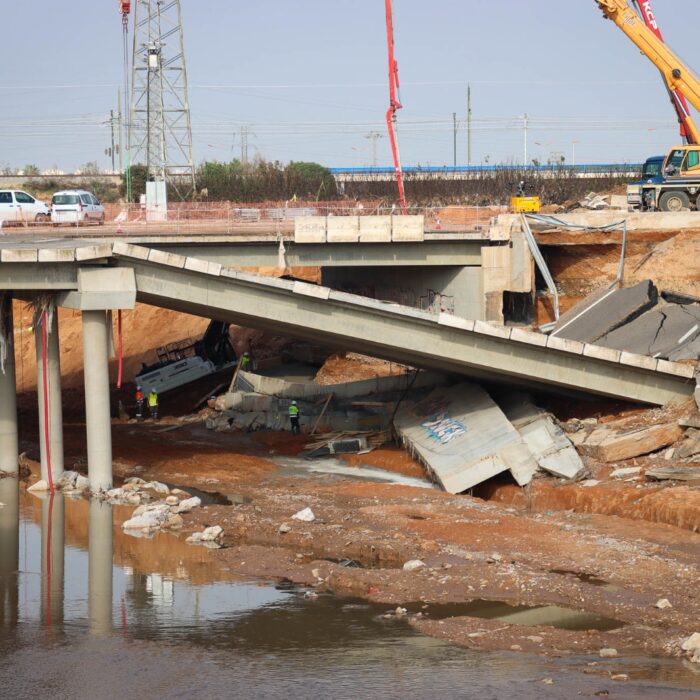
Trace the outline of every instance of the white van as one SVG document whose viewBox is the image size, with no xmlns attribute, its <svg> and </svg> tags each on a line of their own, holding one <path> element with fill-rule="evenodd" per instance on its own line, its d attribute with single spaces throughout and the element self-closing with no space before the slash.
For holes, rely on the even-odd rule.
<svg viewBox="0 0 700 700">
<path fill-rule="evenodd" d="M 52 198 L 51 219 L 53 224 L 69 223 L 78 225 L 92 222 L 101 225 L 105 223 L 105 209 L 93 194 L 85 190 L 66 190 L 55 193 Z"/>
<path fill-rule="evenodd" d="M 48 222 L 50 218 L 50 210 L 45 202 L 38 200 L 27 193 L 22 191 L 12 190 L 0 190 L 0 222 L 5 223 L 33 223 Z"/>
</svg>

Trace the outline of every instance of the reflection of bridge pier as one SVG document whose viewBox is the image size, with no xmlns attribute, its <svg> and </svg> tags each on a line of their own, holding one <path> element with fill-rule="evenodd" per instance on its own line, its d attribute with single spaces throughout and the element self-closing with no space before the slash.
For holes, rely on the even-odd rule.
<svg viewBox="0 0 700 700">
<path fill-rule="evenodd" d="M 14 629 L 18 621 L 19 551 L 19 481 L 15 478 L 0 479 L 0 503 L 5 504 L 0 509 L 0 629 Z"/>
<path fill-rule="evenodd" d="M 61 625 L 63 621 L 64 607 L 64 546 L 65 542 L 64 519 L 64 498 L 59 492 L 41 497 L 41 579 L 42 583 L 41 606 L 41 620 L 47 626 Z"/>
<path fill-rule="evenodd" d="M 89 538 L 88 542 L 89 558 L 89 617 L 91 633 L 97 635 L 109 635 L 112 630 L 113 565 L 113 514 L 111 505 L 93 498 L 89 504 Z"/>
</svg>

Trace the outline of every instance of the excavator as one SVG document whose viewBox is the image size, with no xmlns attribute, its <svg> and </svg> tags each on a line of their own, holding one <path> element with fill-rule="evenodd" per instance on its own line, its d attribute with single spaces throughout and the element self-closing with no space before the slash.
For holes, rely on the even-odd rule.
<svg viewBox="0 0 700 700">
<path fill-rule="evenodd" d="M 682 135 L 687 143 L 675 147 L 664 157 L 650 158 L 645 167 L 644 180 L 628 185 L 627 199 L 629 208 L 645 211 L 666 211 L 671 212 L 689 210 L 691 206 L 700 211 L 700 135 L 687 106 L 688 101 L 695 109 L 700 111 L 700 80 L 688 66 L 665 44 L 651 8 L 650 0 L 635 0 L 641 9 L 641 15 L 629 5 L 627 0 L 594 0 L 607 18 L 615 23 L 639 49 L 661 72 L 679 117 Z"/>
</svg>

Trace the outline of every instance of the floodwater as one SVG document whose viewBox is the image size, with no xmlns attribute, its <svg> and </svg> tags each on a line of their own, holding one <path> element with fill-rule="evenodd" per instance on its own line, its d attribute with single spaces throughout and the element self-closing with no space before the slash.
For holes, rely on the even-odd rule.
<svg viewBox="0 0 700 700">
<path fill-rule="evenodd" d="M 280 584 L 238 580 L 216 566 L 208 549 L 190 546 L 174 535 L 158 535 L 151 540 L 124 535 L 119 525 L 128 511 L 97 502 L 30 496 L 11 479 L 0 479 L 0 634 L 0 697 L 6 700 L 48 697 L 52 700 L 196 698 L 356 698 L 359 693 L 371 698 L 437 698 L 521 699 L 590 697 L 649 698 L 700 698 L 700 676 L 677 660 L 568 658 L 551 660 L 523 654 L 473 652 L 419 635 L 402 618 L 383 619 L 388 607 L 329 596 L 305 597 L 305 591 Z M 611 681 L 610 673 L 629 673 L 629 682 Z"/>
</svg>

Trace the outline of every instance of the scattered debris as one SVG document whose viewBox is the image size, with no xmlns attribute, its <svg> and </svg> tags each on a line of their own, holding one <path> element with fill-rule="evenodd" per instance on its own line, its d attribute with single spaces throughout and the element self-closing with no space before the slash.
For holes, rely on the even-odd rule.
<svg viewBox="0 0 700 700">
<path fill-rule="evenodd" d="M 316 518 L 316 517 L 311 508 L 307 507 L 293 515 L 292 518 L 293 519 L 304 522 L 313 522 Z"/>
<path fill-rule="evenodd" d="M 278 531 L 279 533 L 284 534 L 290 532 L 292 528 L 286 523 L 284 523 L 279 526 Z"/>
<path fill-rule="evenodd" d="M 700 467 L 696 468 L 655 467 L 646 470 L 645 477 L 651 481 L 661 481 L 672 480 L 692 482 L 700 481 Z"/>
<path fill-rule="evenodd" d="M 601 658 L 613 658 L 618 656 L 618 651 L 614 648 L 601 648 L 599 654 Z"/>
<path fill-rule="evenodd" d="M 615 462 L 655 452 L 676 442 L 683 435 L 683 430 L 675 423 L 669 424 L 654 425 L 647 428 L 640 428 L 621 433 L 613 433 L 601 441 L 593 452 L 603 462 Z"/>
<path fill-rule="evenodd" d="M 671 608 L 673 607 L 669 600 L 665 598 L 660 599 L 656 602 L 655 607 L 662 610 L 665 609 Z"/>
<path fill-rule="evenodd" d="M 413 571 L 425 568 L 426 564 L 420 560 L 411 560 L 406 562 L 405 562 L 403 566 L 403 570 L 408 571 Z"/>
</svg>

